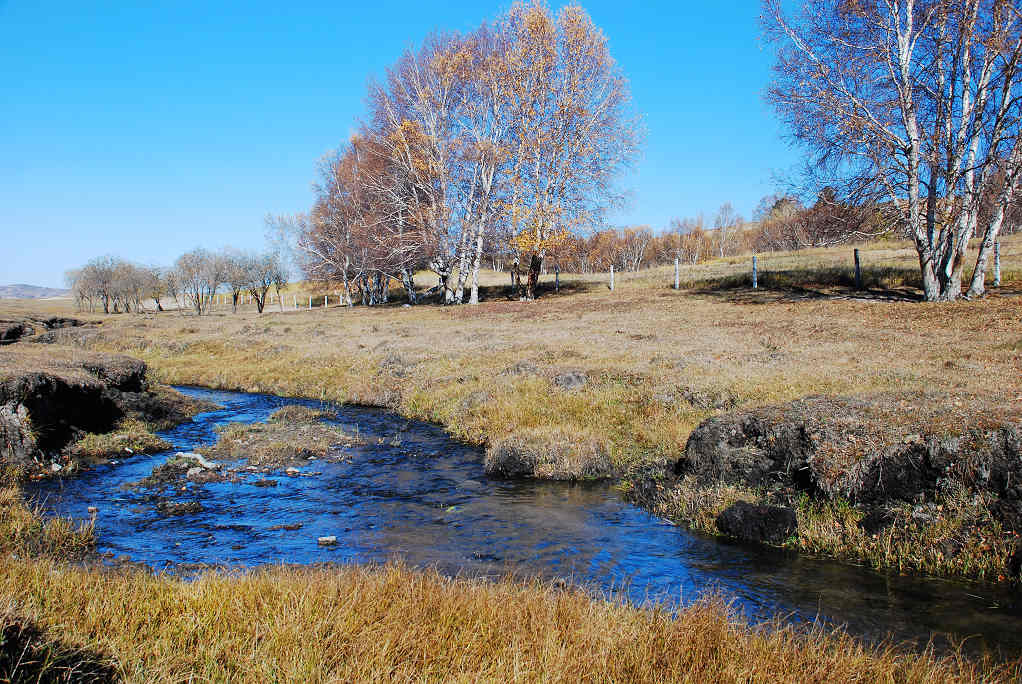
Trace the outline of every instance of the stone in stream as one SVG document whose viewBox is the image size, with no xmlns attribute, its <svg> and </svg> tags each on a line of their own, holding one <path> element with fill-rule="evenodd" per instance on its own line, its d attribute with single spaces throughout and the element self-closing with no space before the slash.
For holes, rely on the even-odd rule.
<svg viewBox="0 0 1022 684">
<path fill-rule="evenodd" d="M 204 509 L 201 503 L 197 501 L 183 502 L 159 501 L 156 506 L 157 512 L 163 515 L 169 516 L 174 515 L 182 515 L 202 512 Z"/>
<path fill-rule="evenodd" d="M 202 468 L 207 469 L 219 469 L 221 464 L 208 460 L 200 454 L 192 452 L 177 452 L 174 456 L 175 459 L 186 459 L 194 461 Z"/>
<path fill-rule="evenodd" d="M 332 535 L 328 536 L 318 537 L 317 543 L 322 546 L 326 546 L 335 545 L 337 542 L 337 537 Z"/>
<path fill-rule="evenodd" d="M 797 528 L 797 519 L 794 509 L 784 507 L 752 504 L 744 501 L 738 501 L 718 515 L 716 519 L 716 527 L 724 534 L 742 541 L 781 545 Z"/>
</svg>

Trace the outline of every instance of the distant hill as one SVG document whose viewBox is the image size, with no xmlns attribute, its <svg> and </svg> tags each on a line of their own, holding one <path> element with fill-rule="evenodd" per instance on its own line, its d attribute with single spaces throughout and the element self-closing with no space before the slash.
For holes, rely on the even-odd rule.
<svg viewBox="0 0 1022 684">
<path fill-rule="evenodd" d="M 0 299 L 7 298 L 35 299 L 66 296 L 71 292 L 67 289 L 49 288 L 24 284 L 7 285 L 0 286 Z"/>
</svg>

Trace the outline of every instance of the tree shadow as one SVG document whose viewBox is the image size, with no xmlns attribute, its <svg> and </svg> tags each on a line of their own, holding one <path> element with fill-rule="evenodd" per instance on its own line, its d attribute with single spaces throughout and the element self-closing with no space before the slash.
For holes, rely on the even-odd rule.
<svg viewBox="0 0 1022 684">
<path fill-rule="evenodd" d="M 833 267 L 829 268 L 772 270 L 759 273 L 757 289 L 752 287 L 752 277 L 750 273 L 735 274 L 690 284 L 688 290 L 695 294 L 722 299 L 729 302 L 754 304 L 774 302 L 820 300 L 852 300 L 898 302 L 923 302 L 923 292 L 918 283 L 918 273 L 912 270 L 895 267 L 876 267 L 862 269 L 861 287 L 857 286 L 853 272 L 846 268 Z"/>
<path fill-rule="evenodd" d="M 3 616 L 0 620 L 0 681 L 11 682 L 45 682 L 86 683 L 120 681 L 117 670 L 111 658 L 103 654 L 75 647 L 47 636 L 39 626 L 32 622 L 19 617 Z"/>
<path fill-rule="evenodd" d="M 923 301 L 922 293 L 919 289 L 905 287 L 897 288 L 873 288 L 860 290 L 841 288 L 816 288 L 800 286 L 791 286 L 783 288 L 770 288 L 762 287 L 755 289 L 750 287 L 744 288 L 724 289 L 702 288 L 688 290 L 693 294 L 723 300 L 730 303 L 747 304 L 763 304 L 781 302 L 841 300 L 854 301 L 919 302 Z"/>
<path fill-rule="evenodd" d="M 600 283 L 574 280 L 564 280 L 557 288 L 554 282 L 542 281 L 537 284 L 536 299 L 553 299 L 593 291 L 606 285 Z M 481 303 L 487 302 L 518 301 L 512 286 L 508 283 L 499 285 L 479 285 L 479 299 Z M 416 306 L 429 305 L 444 306 L 442 291 L 428 291 L 421 294 Z M 386 306 L 402 306 L 408 302 L 404 296 L 391 299 Z"/>
</svg>

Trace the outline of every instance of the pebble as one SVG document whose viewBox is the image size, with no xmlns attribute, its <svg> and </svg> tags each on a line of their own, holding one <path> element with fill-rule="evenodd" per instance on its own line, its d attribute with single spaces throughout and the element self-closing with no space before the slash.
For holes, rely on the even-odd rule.
<svg viewBox="0 0 1022 684">
<path fill-rule="evenodd" d="M 98 512 L 98 508 L 94 506 L 89 506 L 87 509 L 88 513 L 92 515 L 96 515 Z"/>
<path fill-rule="evenodd" d="M 319 545 L 327 546 L 328 545 L 335 545 L 337 542 L 337 536 L 328 536 L 318 537 L 317 541 Z"/>
<path fill-rule="evenodd" d="M 297 468 L 293 467 L 288 467 L 285 471 L 287 475 L 291 476 L 295 476 L 300 474 L 300 472 Z"/>
</svg>

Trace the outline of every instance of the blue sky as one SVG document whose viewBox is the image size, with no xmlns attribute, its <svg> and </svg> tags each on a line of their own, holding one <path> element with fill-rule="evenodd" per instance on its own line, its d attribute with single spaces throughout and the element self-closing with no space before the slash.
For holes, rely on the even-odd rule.
<svg viewBox="0 0 1022 684">
<path fill-rule="evenodd" d="M 261 247 L 264 214 L 304 211 L 311 202 L 316 160 L 348 136 L 363 110 L 365 83 L 433 29 L 469 30 L 506 9 L 509 3 L 393 1 L 357 2 L 161 2 L 53 2 L 0 0 L 0 282 L 61 286 L 65 270 L 107 252 L 143 263 L 166 264 L 191 247 Z M 782 140 L 780 127 L 762 97 L 770 75 L 771 54 L 760 45 L 759 2 L 711 3 L 661 2 L 636 4 L 602 0 L 582 3 L 609 38 L 611 51 L 631 81 L 635 106 L 645 117 L 649 137 L 638 170 L 625 184 L 634 191 L 631 206 L 613 218 L 613 223 L 665 227 L 672 217 L 712 213 L 726 200 L 748 216 L 762 195 L 772 192 L 774 175 L 797 165 L 797 154 Z"/>
</svg>

